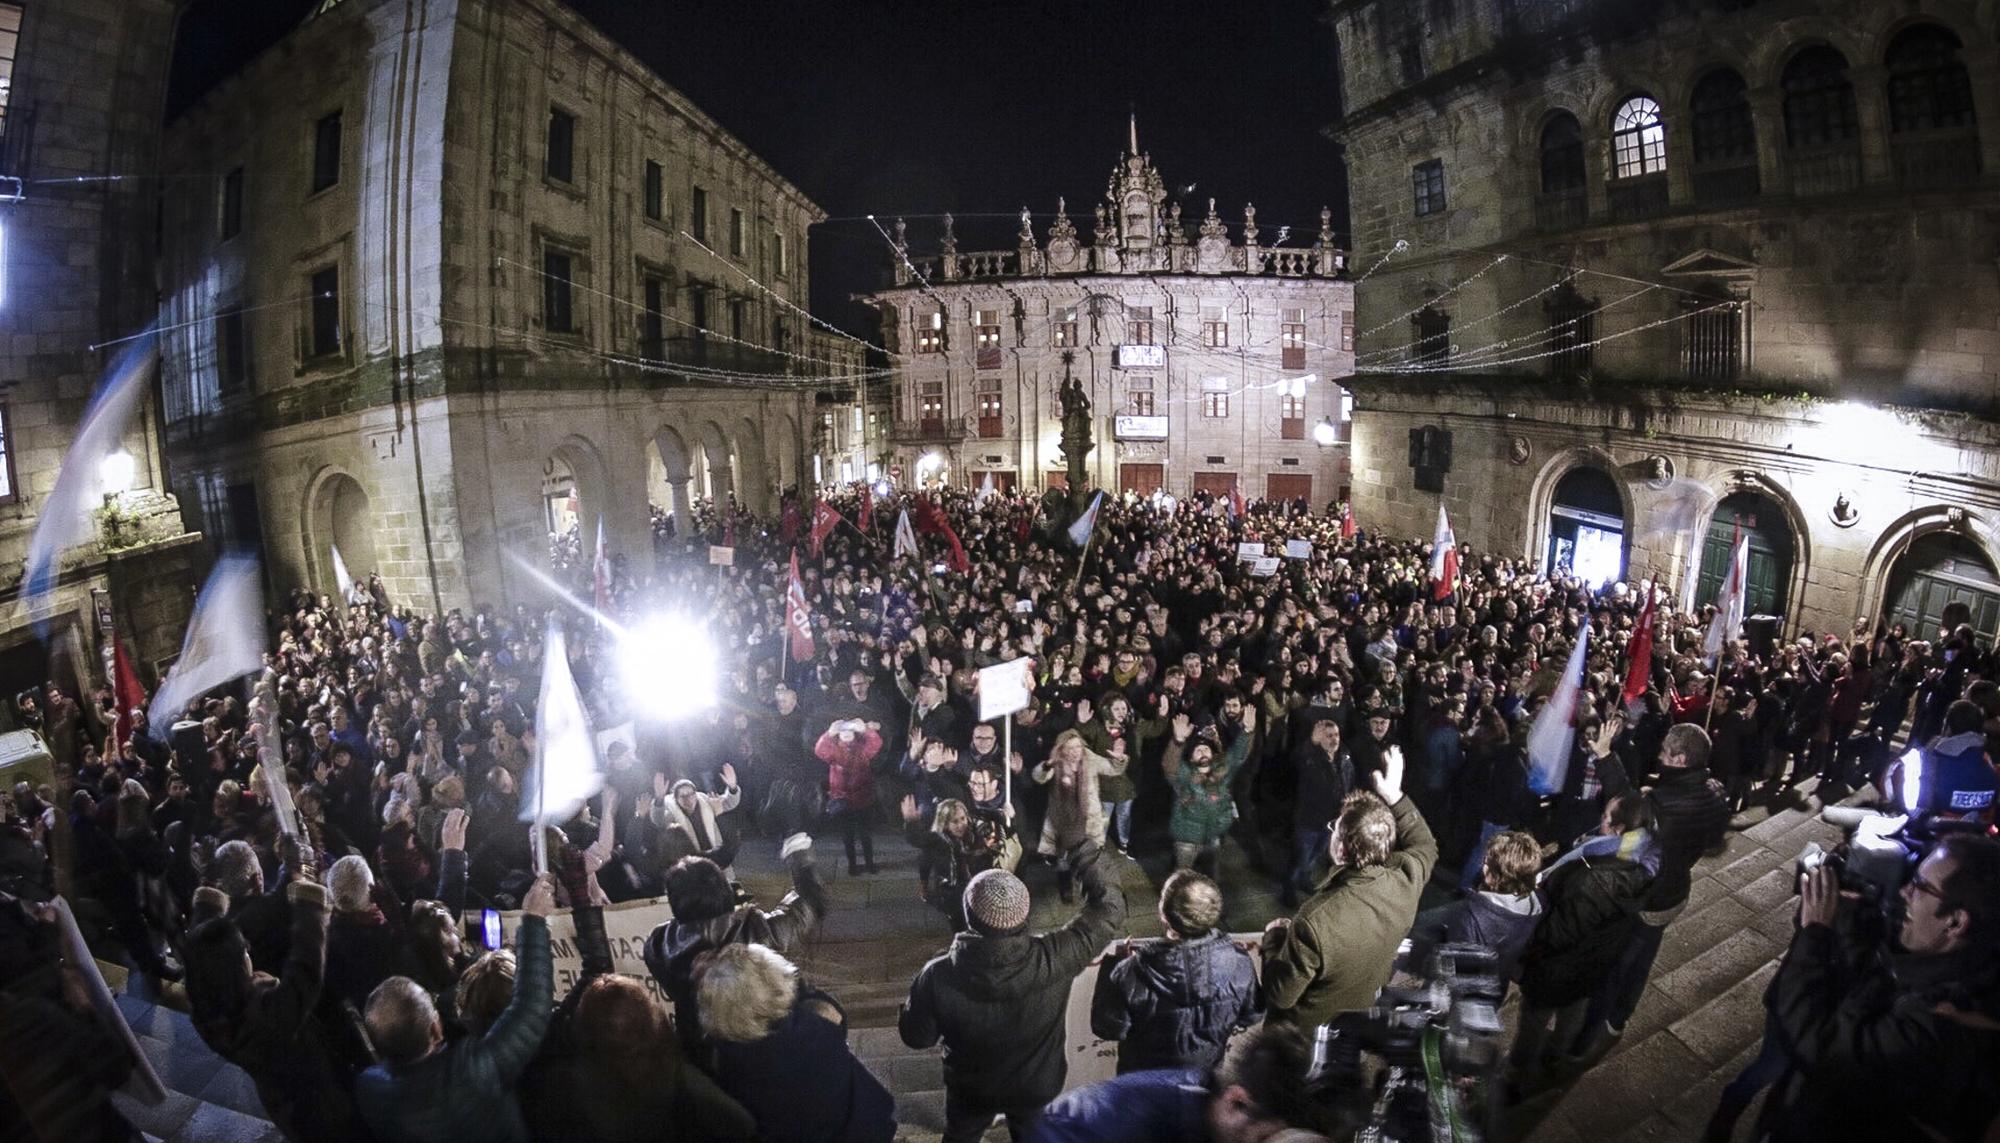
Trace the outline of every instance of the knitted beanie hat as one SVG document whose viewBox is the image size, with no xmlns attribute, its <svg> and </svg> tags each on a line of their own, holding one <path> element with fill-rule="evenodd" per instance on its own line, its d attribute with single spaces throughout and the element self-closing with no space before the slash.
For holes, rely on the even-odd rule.
<svg viewBox="0 0 2000 1143">
<path fill-rule="evenodd" d="M 986 936 L 1004 936 L 1019 932 L 1026 927 L 1029 915 L 1030 897 L 1026 886 L 1013 874 L 998 868 L 983 871 L 971 879 L 964 892 L 963 901 L 968 922 L 977 931 Z"/>
</svg>

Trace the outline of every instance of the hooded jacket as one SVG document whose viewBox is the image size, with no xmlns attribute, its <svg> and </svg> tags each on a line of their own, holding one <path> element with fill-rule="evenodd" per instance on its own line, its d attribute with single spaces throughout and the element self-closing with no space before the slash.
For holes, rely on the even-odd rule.
<svg viewBox="0 0 2000 1143">
<path fill-rule="evenodd" d="M 1560 1007 L 1591 995 L 1619 961 L 1655 879 L 1635 855 L 1647 840 L 1647 831 L 1635 829 L 1614 840 L 1622 842 L 1609 853 L 1600 852 L 1590 841 L 1579 847 L 1586 855 L 1562 859 L 1547 872 L 1539 890 L 1547 908 L 1523 955 L 1521 982 L 1524 1002 L 1539 1007 Z"/>
<path fill-rule="evenodd" d="M 1163 1068 L 1206 1070 L 1220 1058 L 1233 1032 L 1254 1022 L 1261 1009 L 1256 972 L 1251 958 L 1220 931 L 1189 939 L 1151 941 L 1138 945 L 1131 956 L 1107 956 L 1101 963 L 1092 998 L 1091 1029 L 1100 1038 L 1119 1041 L 1118 1073 Z"/>
<path fill-rule="evenodd" d="M 1044 1104 L 1060 1092 L 1066 1075 L 1064 1018 L 1072 979 L 1119 929 L 1126 911 L 1122 890 L 1105 882 L 1104 857 L 1095 851 L 1078 865 L 1085 901 L 1079 914 L 1060 929 L 1033 936 L 1020 932 L 991 937 L 975 931 L 958 933 L 950 949 L 924 966 L 914 979 L 899 1016 L 899 1032 L 905 1045 L 920 1050 L 944 1042 L 944 1082 L 952 1098 L 965 1106 L 999 1108 Z"/>
</svg>

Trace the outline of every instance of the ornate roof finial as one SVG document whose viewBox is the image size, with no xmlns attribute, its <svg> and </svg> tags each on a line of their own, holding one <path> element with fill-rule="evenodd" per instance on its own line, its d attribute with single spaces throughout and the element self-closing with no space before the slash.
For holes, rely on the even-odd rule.
<svg viewBox="0 0 2000 1143">
<path fill-rule="evenodd" d="M 1020 211 L 1020 227 L 1018 236 L 1022 243 L 1032 244 L 1033 240 L 1031 212 L 1025 204 Z"/>
<path fill-rule="evenodd" d="M 1095 209 L 1095 219 L 1093 233 L 1093 243 L 1098 246 L 1108 246 L 1115 245 L 1117 241 L 1117 231 L 1111 221 L 1105 204 L 1099 202 Z"/>
<path fill-rule="evenodd" d="M 1182 208 L 1177 200 L 1170 205 L 1167 220 L 1164 226 L 1167 245 L 1173 246 L 1184 246 L 1188 240 L 1181 220 Z"/>
<path fill-rule="evenodd" d="M 1226 227 L 1220 220 L 1215 207 L 1215 199 L 1211 197 L 1208 201 L 1208 208 L 1206 217 L 1200 227 L 1199 232 L 1202 238 L 1227 238 Z"/>
<path fill-rule="evenodd" d="M 1049 237 L 1051 241 L 1062 240 L 1074 241 L 1076 233 L 1075 227 L 1066 213 L 1066 203 L 1064 198 L 1059 197 L 1056 218 L 1049 230 Z"/>
<path fill-rule="evenodd" d="M 1320 212 L 1320 224 L 1319 241 L 1323 246 L 1330 247 L 1334 244 L 1334 237 L 1331 223 L 1332 215 L 1329 207 L 1323 206 Z"/>
<path fill-rule="evenodd" d="M 1255 219 L 1257 215 L 1253 204 L 1246 203 L 1244 210 L 1243 238 L 1246 245 L 1254 245 L 1258 235 L 1258 230 Z"/>
<path fill-rule="evenodd" d="M 892 244 L 899 254 L 907 250 L 906 229 L 906 221 L 899 217 L 894 220 Z"/>
<path fill-rule="evenodd" d="M 956 239 L 953 227 L 954 223 L 952 215 L 948 212 L 942 216 L 943 231 L 940 241 L 940 251 L 944 254 L 956 254 Z"/>
<path fill-rule="evenodd" d="M 1129 111 L 1128 130 L 1128 145 L 1130 154 L 1136 156 L 1140 154 L 1138 140 L 1136 120 L 1136 109 Z"/>
</svg>

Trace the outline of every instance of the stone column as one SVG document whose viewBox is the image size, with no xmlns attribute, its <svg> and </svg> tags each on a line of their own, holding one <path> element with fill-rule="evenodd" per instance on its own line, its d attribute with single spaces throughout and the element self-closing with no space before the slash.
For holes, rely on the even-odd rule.
<svg viewBox="0 0 2000 1143">
<path fill-rule="evenodd" d="M 731 468 L 728 464 L 710 464 L 709 477 L 712 496 L 718 517 L 728 509 L 734 485 Z"/>
<path fill-rule="evenodd" d="M 1761 195 L 1789 193 L 1788 175 L 1783 162 L 1785 146 L 1782 93 L 1775 85 L 1752 87 L 1747 92 L 1756 131 L 1756 150 Z"/>
<path fill-rule="evenodd" d="M 1862 166 L 1862 182 L 1864 186 L 1885 186 L 1895 182 L 1895 173 L 1889 147 L 1888 130 L 1889 126 L 1885 87 L 1886 72 L 1880 65 L 1851 66 L 1849 76 L 1855 93 L 1858 127 L 1858 140 Z"/>
</svg>

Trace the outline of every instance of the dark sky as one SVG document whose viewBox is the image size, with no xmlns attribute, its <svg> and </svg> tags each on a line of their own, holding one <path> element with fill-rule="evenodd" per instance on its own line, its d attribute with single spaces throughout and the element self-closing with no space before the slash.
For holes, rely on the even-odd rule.
<svg viewBox="0 0 2000 1143">
<path fill-rule="evenodd" d="M 1125 138 L 1128 107 L 1139 115 L 1140 141 L 1177 195 L 1192 229 L 1212 194 L 1234 233 L 1245 201 L 1255 202 L 1265 244 L 1289 223 L 1291 247 L 1311 244 L 1322 204 L 1334 208 L 1336 229 L 1345 232 L 1347 192 L 1335 148 L 1318 133 L 1337 113 L 1337 76 L 1325 0 L 1106 2 L 1102 0 L 738 0 L 720 5 L 660 0 L 564 0 L 645 61 L 820 204 L 832 218 L 813 231 L 814 309 L 850 328 L 867 327 L 867 314 L 844 299 L 877 283 L 887 266 L 887 246 L 861 215 L 908 216 L 913 248 L 929 250 L 942 211 L 956 213 L 961 250 L 1011 248 L 1021 205 L 1032 208 L 1040 236 L 1061 194 L 1083 235 Z M 316 0 L 198 0 L 183 23 L 173 100 L 184 101 L 291 27 Z"/>
</svg>

